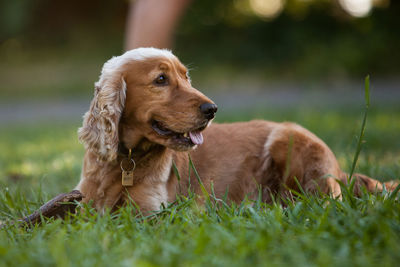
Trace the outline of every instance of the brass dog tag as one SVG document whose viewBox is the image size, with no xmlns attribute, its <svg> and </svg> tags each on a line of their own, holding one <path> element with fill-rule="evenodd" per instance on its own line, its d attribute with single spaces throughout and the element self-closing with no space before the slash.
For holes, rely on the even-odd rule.
<svg viewBox="0 0 400 267">
<path fill-rule="evenodd" d="M 120 165 L 122 172 L 122 186 L 133 186 L 134 179 L 133 174 L 133 170 L 134 170 L 136 166 L 135 162 L 132 157 L 132 151 L 133 150 L 129 149 L 129 154 L 127 158 L 122 159 Z"/>
<path fill-rule="evenodd" d="M 133 184 L 133 171 L 122 171 L 122 185 L 125 186 L 132 186 Z"/>
</svg>

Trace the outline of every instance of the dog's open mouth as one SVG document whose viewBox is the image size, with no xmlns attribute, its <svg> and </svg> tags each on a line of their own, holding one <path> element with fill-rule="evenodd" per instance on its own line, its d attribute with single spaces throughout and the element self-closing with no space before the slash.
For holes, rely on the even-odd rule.
<svg viewBox="0 0 400 267">
<path fill-rule="evenodd" d="M 181 133 L 173 131 L 169 129 L 160 122 L 155 120 L 153 120 L 151 124 L 153 129 L 154 129 L 159 135 L 171 138 L 176 142 L 187 145 L 193 146 L 195 145 L 199 145 L 203 143 L 203 136 L 201 132 L 203 130 L 207 127 L 207 124 L 204 125 L 196 129 L 188 131 L 188 132 Z"/>
</svg>

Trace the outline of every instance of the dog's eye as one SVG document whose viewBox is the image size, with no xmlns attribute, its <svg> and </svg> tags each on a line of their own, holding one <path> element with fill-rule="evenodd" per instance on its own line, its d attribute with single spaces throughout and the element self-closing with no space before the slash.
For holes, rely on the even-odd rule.
<svg viewBox="0 0 400 267">
<path fill-rule="evenodd" d="M 155 80 L 154 83 L 157 85 L 166 85 L 168 84 L 168 80 L 166 75 L 164 74 L 159 75 Z"/>
</svg>

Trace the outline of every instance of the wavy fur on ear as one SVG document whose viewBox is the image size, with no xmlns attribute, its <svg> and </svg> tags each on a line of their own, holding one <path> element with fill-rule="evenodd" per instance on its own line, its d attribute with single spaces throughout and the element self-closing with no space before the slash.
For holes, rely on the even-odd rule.
<svg viewBox="0 0 400 267">
<path fill-rule="evenodd" d="M 116 160 L 119 140 L 118 131 L 119 121 L 124 107 L 126 95 L 126 85 L 121 72 L 121 67 L 130 61 L 139 61 L 154 57 L 159 57 L 176 58 L 169 50 L 147 47 L 149 48 L 139 48 L 128 51 L 121 56 L 113 57 L 104 64 L 99 81 L 95 85 L 95 93 L 89 110 L 84 116 L 83 126 L 78 131 L 79 139 L 84 145 L 86 149 L 91 151 L 97 155 L 100 160 L 107 161 L 111 161 Z"/>
<path fill-rule="evenodd" d="M 106 161 L 111 161 L 116 160 L 119 140 L 118 133 L 118 125 L 124 107 L 126 95 L 126 84 L 121 74 L 109 73 L 105 71 L 106 66 L 105 64 L 100 79 L 95 85 L 95 92 L 94 98 L 91 103 L 89 111 L 85 113 L 82 127 L 78 131 L 79 140 L 84 144 L 85 148 L 96 154 L 99 160 Z"/>
</svg>

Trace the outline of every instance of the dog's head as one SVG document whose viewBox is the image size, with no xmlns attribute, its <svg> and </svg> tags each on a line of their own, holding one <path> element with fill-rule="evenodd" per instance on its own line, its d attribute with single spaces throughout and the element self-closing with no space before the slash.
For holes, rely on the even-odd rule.
<svg viewBox="0 0 400 267">
<path fill-rule="evenodd" d="M 118 143 L 123 142 L 127 148 L 132 148 L 144 139 L 173 149 L 183 151 L 192 149 L 203 142 L 201 131 L 205 129 L 214 117 L 217 107 L 211 100 L 192 87 L 187 68 L 170 51 L 151 48 L 139 48 L 127 52 L 121 56 L 114 57 L 104 64 L 99 81 L 95 85 L 95 94 L 89 110 L 84 116 L 83 126 L 79 130 L 79 138 L 85 147 L 97 155 L 100 160 L 111 161 L 117 158 Z"/>
</svg>

